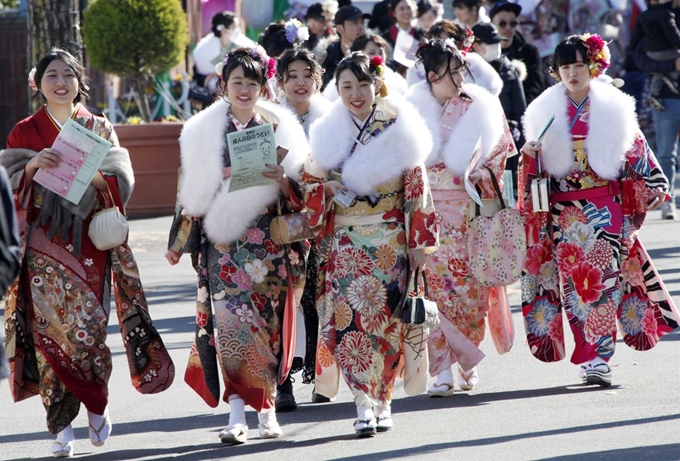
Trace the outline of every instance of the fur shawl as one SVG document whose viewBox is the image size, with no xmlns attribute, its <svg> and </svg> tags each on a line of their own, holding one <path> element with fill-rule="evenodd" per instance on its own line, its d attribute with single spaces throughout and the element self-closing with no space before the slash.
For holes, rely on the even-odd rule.
<svg viewBox="0 0 680 461">
<path fill-rule="evenodd" d="M 612 180 L 619 178 L 626 154 L 631 149 L 639 131 L 634 99 L 612 86 L 595 80 L 591 80 L 588 96 L 590 100 L 589 126 L 585 144 L 588 155 L 588 161 L 593 170 L 602 178 Z M 524 120 L 525 136 L 528 141 L 537 139 L 541 131 L 550 118 L 554 113 L 555 121 L 542 139 L 543 167 L 552 177 L 563 178 L 570 172 L 574 165 L 573 142 L 569 127 L 570 121 L 567 115 L 569 101 L 566 89 L 562 83 L 558 83 L 545 91 L 530 104 L 525 113 Z"/>
<path fill-rule="evenodd" d="M 484 164 L 492 155 L 497 145 L 504 133 L 504 123 L 503 110 L 498 99 L 483 88 L 476 85 L 465 84 L 463 88 L 464 92 L 471 97 L 473 101 L 452 130 L 449 140 L 445 143 L 442 137 L 440 117 L 443 108 L 432 94 L 426 81 L 422 81 L 412 86 L 406 98 L 417 108 L 432 134 L 433 146 L 429 153 L 426 163 L 428 167 L 442 160 L 448 168 L 457 176 L 463 176 L 469 158 L 479 137 L 482 139 L 481 145 L 482 153 L 480 164 Z"/>
<path fill-rule="evenodd" d="M 310 107 L 308 116 L 303 125 L 304 132 L 308 135 L 310 126 L 330 109 L 331 105 L 330 101 L 329 101 L 319 93 L 314 93 L 310 99 Z M 288 104 L 287 98 L 285 95 L 278 99 L 278 102 L 284 107 L 292 111 L 292 109 Z"/>
<path fill-rule="evenodd" d="M 342 166 L 342 183 L 361 196 L 373 195 L 380 184 L 397 178 L 406 170 L 423 163 L 432 148 L 432 137 L 427 127 L 413 106 L 401 97 L 390 96 L 379 101 L 378 109 L 383 104 L 397 113 L 397 121 L 382 133 L 365 145 L 358 144 L 354 153 L 348 157 L 356 138 L 356 129 L 349 111 L 340 99 L 335 101 L 329 112 L 313 124 L 310 130 L 310 146 L 313 165 L 312 173 L 320 176 L 331 170 L 337 170 Z"/>
<path fill-rule="evenodd" d="M 204 217 L 203 224 L 207 235 L 214 243 L 228 244 L 240 238 L 258 217 L 264 208 L 274 203 L 279 197 L 279 187 L 275 184 L 252 187 L 240 191 L 228 192 L 229 179 L 224 180 L 223 175 L 224 164 L 223 157 L 226 141 L 225 131 L 229 122 L 228 116 L 229 104 L 226 100 L 220 99 L 185 123 L 179 139 L 181 154 L 182 175 L 177 199 L 188 215 Z M 294 179 L 298 178 L 300 169 L 308 153 L 308 148 L 304 132 L 296 117 L 287 109 L 273 103 L 260 100 L 254 108 L 262 117 L 264 121 L 278 125 L 275 132 L 277 145 L 288 148 L 289 152 L 282 163 L 288 176 Z"/>
<path fill-rule="evenodd" d="M 35 225 L 41 226 L 50 222 L 50 228 L 47 233 L 48 239 L 59 233 L 64 241 L 69 232 L 72 231 L 72 241 L 75 253 L 80 254 L 83 226 L 83 222 L 89 215 L 95 207 L 98 191 L 94 186 L 89 185 L 79 203 L 74 204 L 34 182 L 33 189 L 43 197 L 43 202 Z M 127 148 L 112 147 L 108 152 L 99 169 L 106 175 L 113 175 L 117 177 L 120 195 L 124 205 L 129 201 L 134 185 L 134 175 Z M 29 149 L 17 148 L 1 150 L 0 157 L 0 164 L 6 168 L 14 190 L 19 187 L 25 165 L 38 153 Z"/>
</svg>

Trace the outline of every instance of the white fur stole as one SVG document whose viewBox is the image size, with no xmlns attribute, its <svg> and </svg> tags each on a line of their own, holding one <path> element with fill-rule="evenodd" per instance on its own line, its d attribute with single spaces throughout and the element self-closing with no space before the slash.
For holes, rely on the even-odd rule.
<svg viewBox="0 0 680 461">
<path fill-rule="evenodd" d="M 612 180 L 619 178 L 626 154 L 633 145 L 639 129 L 636 116 L 634 99 L 612 86 L 595 80 L 591 80 L 588 96 L 590 100 L 589 125 L 585 145 L 590 166 L 602 178 Z M 530 104 L 525 113 L 524 120 L 525 138 L 529 141 L 535 141 L 553 113 L 556 119 L 542 140 L 543 168 L 554 178 L 563 178 L 570 172 L 574 164 L 573 142 L 569 127 L 571 121 L 567 115 L 567 111 L 570 104 L 566 89 L 561 82 L 546 90 Z"/>
<path fill-rule="evenodd" d="M 254 187 L 228 193 L 229 179 L 223 180 L 223 156 L 226 140 L 226 128 L 229 121 L 228 116 L 229 102 L 220 99 L 185 123 L 180 139 L 182 173 L 178 196 L 178 201 L 190 216 L 204 216 L 204 227 L 209 238 L 214 242 L 220 244 L 227 244 L 239 239 L 258 217 L 264 208 L 275 202 L 279 195 L 279 187 L 275 184 Z M 271 122 L 278 125 L 275 132 L 277 145 L 285 147 L 290 151 L 282 163 L 288 176 L 297 179 L 302 165 L 308 154 L 308 147 L 304 132 L 296 117 L 287 109 L 266 101 L 258 101 L 255 109 L 262 117 L 264 122 Z"/>
<path fill-rule="evenodd" d="M 498 99 L 480 86 L 469 84 L 464 84 L 463 91 L 474 100 L 452 130 L 449 140 L 445 143 L 442 137 L 440 116 L 442 112 L 442 107 L 430 91 L 427 81 L 422 81 L 412 86 L 407 96 L 408 100 L 417 108 L 432 134 L 433 140 L 433 147 L 428 156 L 425 165 L 429 167 L 441 160 L 457 176 L 463 176 L 469 158 L 479 137 L 481 137 L 482 157 L 479 164 L 484 164 L 492 155 L 504 133 L 504 123 L 503 110 Z"/>
<path fill-rule="evenodd" d="M 340 99 L 336 100 L 329 111 L 310 127 L 310 145 L 313 173 L 322 176 L 326 172 L 342 167 L 342 183 L 359 195 L 373 195 L 380 184 L 397 178 L 406 170 L 423 163 L 432 148 L 432 137 L 429 130 L 415 108 L 402 97 L 394 95 L 380 101 L 378 107 L 383 104 L 395 110 L 398 115 L 395 123 L 365 145 L 359 144 L 350 158 L 350 151 L 356 139 L 356 129 L 349 111 Z"/>
</svg>

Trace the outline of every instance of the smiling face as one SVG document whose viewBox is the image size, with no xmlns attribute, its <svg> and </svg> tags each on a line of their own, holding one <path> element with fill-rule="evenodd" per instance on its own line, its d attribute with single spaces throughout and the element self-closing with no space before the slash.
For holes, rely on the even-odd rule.
<svg viewBox="0 0 680 461">
<path fill-rule="evenodd" d="M 576 62 L 559 66 L 558 71 L 559 77 L 567 89 L 567 90 L 572 98 L 577 99 L 581 99 L 579 96 L 588 92 L 590 78 L 590 73 L 588 63 L 584 61 L 583 57 L 580 52 L 576 51 Z"/>
<path fill-rule="evenodd" d="M 370 114 L 376 98 L 376 84 L 366 81 L 359 81 L 350 69 L 345 69 L 339 74 L 337 84 L 340 97 L 344 104 L 352 114 L 361 120 L 366 119 Z"/>
<path fill-rule="evenodd" d="M 381 47 L 373 41 L 368 41 L 366 45 L 363 50 L 366 55 L 370 57 L 378 56 L 382 58 L 383 62 L 387 62 L 386 51 L 385 49 Z"/>
<path fill-rule="evenodd" d="M 308 101 L 311 97 L 315 88 L 315 83 L 312 75 L 312 71 L 308 63 L 302 60 L 296 60 L 291 62 L 288 66 L 286 74 L 286 79 L 282 85 L 284 91 L 289 102 L 295 105 Z"/>
<path fill-rule="evenodd" d="M 255 105 L 261 93 L 262 87 L 258 81 L 245 77 L 243 66 L 239 66 L 233 69 L 229 75 L 226 84 L 223 82 L 223 90 L 234 108 L 243 113 L 252 112 Z"/>
<path fill-rule="evenodd" d="M 401 0 L 396 6 L 393 11 L 395 19 L 399 25 L 403 28 L 410 26 L 411 22 L 415 15 L 414 6 L 411 2 L 411 0 Z"/>
<path fill-rule="evenodd" d="M 47 67 L 41 79 L 38 83 L 40 91 L 46 99 L 48 106 L 53 106 L 74 105 L 74 101 L 78 95 L 79 85 L 77 74 L 69 65 L 59 59 L 53 59 Z"/>
</svg>

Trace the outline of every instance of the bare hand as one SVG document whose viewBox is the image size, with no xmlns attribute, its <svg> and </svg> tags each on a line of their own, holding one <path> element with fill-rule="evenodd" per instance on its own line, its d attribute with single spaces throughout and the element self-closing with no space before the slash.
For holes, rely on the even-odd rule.
<svg viewBox="0 0 680 461">
<path fill-rule="evenodd" d="M 165 257 L 171 266 L 178 264 L 182 256 L 182 253 L 171 250 L 169 250 L 165 253 Z"/>
<path fill-rule="evenodd" d="M 422 249 L 410 249 L 408 255 L 409 253 L 409 259 L 412 269 L 418 269 L 423 270 L 425 266 L 426 262 L 426 252 Z"/>
<path fill-rule="evenodd" d="M 649 201 L 648 208 L 647 206 L 648 211 L 652 211 L 657 209 L 661 207 L 665 200 L 667 194 L 663 192 L 659 191 L 660 192 L 656 192 L 652 199 Z"/>
<path fill-rule="evenodd" d="M 46 148 L 42 150 L 34 157 L 28 162 L 27 167 L 37 170 L 39 168 L 53 168 L 58 166 L 60 162 L 60 154 L 56 151 L 50 148 Z"/>
<path fill-rule="evenodd" d="M 339 190 L 345 191 L 349 191 L 348 187 L 339 182 L 335 180 L 331 180 L 324 183 L 324 188 L 327 198 L 332 198 Z"/>
<path fill-rule="evenodd" d="M 530 157 L 534 158 L 538 155 L 542 155 L 542 146 L 535 141 L 531 141 L 525 143 L 521 150 L 522 153 Z"/>
<path fill-rule="evenodd" d="M 279 184 L 287 178 L 284 167 L 279 165 L 274 165 L 268 164 L 266 165 L 269 170 L 262 173 L 265 178 L 271 179 L 275 181 Z"/>
</svg>

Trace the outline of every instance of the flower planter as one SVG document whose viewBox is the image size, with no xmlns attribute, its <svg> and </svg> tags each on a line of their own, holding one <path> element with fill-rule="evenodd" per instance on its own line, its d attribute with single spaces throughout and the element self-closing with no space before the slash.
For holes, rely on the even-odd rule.
<svg viewBox="0 0 680 461">
<path fill-rule="evenodd" d="M 116 125 L 115 130 L 121 146 L 129 150 L 135 177 L 135 184 L 133 193 L 126 207 L 126 213 L 129 218 L 144 218 L 170 215 L 174 213 L 177 189 L 177 176 L 180 163 L 180 153 L 178 140 L 183 123 L 173 123 L 154 123 L 135 125 Z"/>
</svg>

